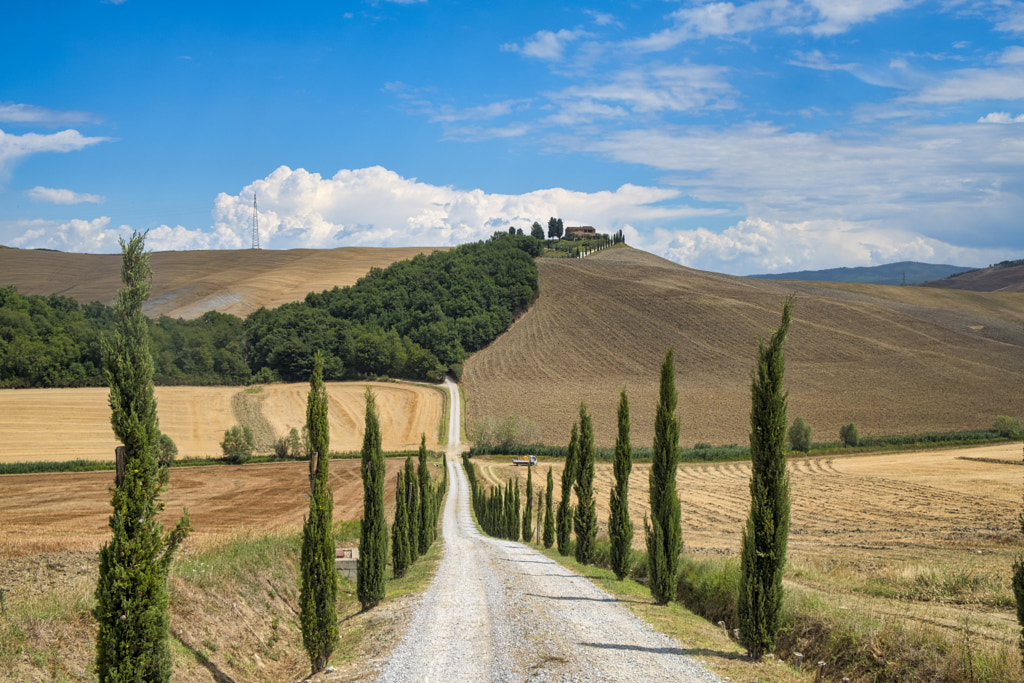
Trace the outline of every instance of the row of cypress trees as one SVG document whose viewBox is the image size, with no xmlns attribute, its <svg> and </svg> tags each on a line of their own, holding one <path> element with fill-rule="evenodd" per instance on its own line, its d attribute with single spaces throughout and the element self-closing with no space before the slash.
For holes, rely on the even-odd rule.
<svg viewBox="0 0 1024 683">
<path fill-rule="evenodd" d="M 440 513 L 440 505 L 447 489 L 447 459 L 443 458 L 444 476 L 439 484 L 432 483 L 427 462 L 427 451 L 425 443 L 425 434 L 422 433 L 418 456 L 419 462 L 418 475 L 414 469 L 412 455 L 407 456 L 404 472 L 397 473 L 395 518 L 392 530 L 392 562 L 394 577 L 401 578 L 412 564 L 430 548 L 436 538 L 437 521 Z"/>
</svg>

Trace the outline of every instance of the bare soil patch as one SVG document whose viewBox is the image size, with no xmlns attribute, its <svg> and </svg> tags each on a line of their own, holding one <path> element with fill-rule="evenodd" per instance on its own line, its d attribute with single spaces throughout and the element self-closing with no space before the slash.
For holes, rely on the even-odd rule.
<svg viewBox="0 0 1024 683">
<path fill-rule="evenodd" d="M 248 390 L 241 387 L 156 387 L 159 427 L 177 443 L 180 457 L 220 457 L 223 432 L 236 424 L 249 425 L 256 433 L 263 453 L 269 452 L 275 439 L 287 435 L 290 428 L 301 429 L 305 418 L 308 383 L 266 385 Z M 0 462 L 64 461 L 77 459 L 113 460 L 116 443 L 109 421 L 108 389 L 102 388 L 26 389 L 0 391 Z M 327 382 L 332 451 L 339 452 L 358 451 L 362 445 L 365 410 L 364 390 L 368 385 L 376 395 L 385 451 L 418 449 L 421 433 L 426 434 L 428 448 L 435 448 L 443 407 L 443 389 L 434 386 L 404 383 Z"/>
<path fill-rule="evenodd" d="M 812 425 L 816 440 L 838 440 L 839 426 L 853 421 L 863 436 L 991 427 L 997 414 L 1024 416 L 1024 294 L 970 292 L 912 287 L 853 286 L 749 279 L 692 270 L 632 248 L 616 247 L 583 259 L 539 259 L 540 295 L 537 303 L 502 336 L 467 361 L 462 381 L 467 395 L 467 425 L 479 417 L 517 415 L 539 423 L 544 444 L 566 444 L 581 401 L 594 417 L 596 442 L 609 448 L 614 442 L 619 391 L 625 386 L 630 398 L 633 442 L 639 445 L 651 445 L 660 365 L 669 346 L 675 349 L 682 443 L 746 444 L 749 432 L 750 374 L 756 357 L 757 339 L 778 326 L 782 300 L 796 291 L 797 301 L 786 352 L 790 418 L 801 416 Z"/>
</svg>

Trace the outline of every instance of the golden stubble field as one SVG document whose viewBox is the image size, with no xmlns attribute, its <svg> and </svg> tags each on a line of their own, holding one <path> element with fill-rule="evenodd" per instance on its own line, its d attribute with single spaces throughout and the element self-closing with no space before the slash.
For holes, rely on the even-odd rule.
<svg viewBox="0 0 1024 683">
<path fill-rule="evenodd" d="M 790 421 L 800 415 L 812 425 L 815 439 L 837 441 L 839 426 L 854 421 L 862 436 L 989 428 L 997 415 L 1024 416 L 1024 293 L 986 293 L 923 288 L 759 280 L 692 270 L 633 248 L 616 247 L 583 259 L 539 259 L 540 293 L 537 303 L 502 336 L 467 361 L 462 381 L 467 397 L 467 425 L 480 417 L 518 415 L 538 423 L 544 444 L 566 444 L 581 401 L 592 413 L 597 445 L 609 447 L 614 443 L 619 392 L 624 386 L 629 394 L 634 445 L 651 445 L 660 366 L 667 348 L 674 347 L 682 443 L 746 444 L 749 431 L 750 377 L 759 339 L 779 325 L 782 300 L 796 292 L 793 324 L 785 349 Z"/>
<path fill-rule="evenodd" d="M 873 614 L 924 622 L 956 631 L 969 622 L 977 632 L 1000 643 L 1016 643 L 1016 617 L 1010 610 L 979 603 L 977 595 L 965 595 L 962 601 L 913 599 L 891 600 L 875 595 L 865 588 L 876 584 L 926 593 L 933 576 L 959 577 L 1009 597 L 1012 558 L 1024 548 L 1017 523 L 1024 491 L 1024 470 L 1020 442 L 967 449 L 841 457 L 790 458 L 792 508 L 787 583 L 827 594 L 835 602 Z M 679 465 L 677 484 L 682 510 L 683 540 L 687 550 L 702 555 L 721 556 L 738 555 L 749 504 L 750 462 L 686 463 Z M 635 528 L 634 547 L 644 549 L 643 516 L 649 513 L 649 463 L 636 463 L 630 479 L 630 514 Z M 610 492 L 615 480 L 610 462 L 596 463 L 595 490 L 600 538 L 606 539 Z M 524 491 L 526 472 L 506 458 L 473 458 L 484 480 L 494 484 L 517 476 Z M 535 491 L 544 486 L 549 465 L 555 482 L 554 505 L 559 501 L 562 461 L 541 459 L 535 473 Z"/>
<path fill-rule="evenodd" d="M 257 445 L 268 451 L 275 439 L 304 426 L 308 384 L 298 383 L 250 387 L 157 387 L 155 391 L 161 430 L 175 441 L 181 457 L 220 457 L 224 431 L 236 424 L 249 425 L 257 435 Z M 76 389 L 29 389 L 0 391 L 0 462 L 64 461 L 76 459 L 113 460 L 116 443 L 109 421 L 108 390 L 104 388 L 80 388 Z M 444 400 L 444 390 L 425 384 L 397 383 L 327 382 L 332 451 L 340 452 L 358 451 L 362 445 L 365 410 L 364 390 L 368 385 L 376 395 L 384 449 L 388 451 L 418 449 L 421 433 L 425 433 L 429 449 L 436 447 Z"/>
</svg>

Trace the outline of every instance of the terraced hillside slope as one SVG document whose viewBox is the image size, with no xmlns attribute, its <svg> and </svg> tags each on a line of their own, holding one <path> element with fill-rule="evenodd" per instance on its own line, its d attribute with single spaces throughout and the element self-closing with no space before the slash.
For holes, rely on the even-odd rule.
<svg viewBox="0 0 1024 683">
<path fill-rule="evenodd" d="M 336 249 L 250 250 L 214 250 L 153 253 L 150 258 L 153 274 L 153 290 L 143 310 L 150 318 L 162 315 L 193 319 L 212 309 L 244 317 L 261 306 L 272 308 L 288 302 L 301 300 L 309 293 L 353 284 L 373 267 L 386 267 L 396 261 L 410 259 L 420 253 L 430 253 L 436 249 L 415 247 L 393 248 L 345 247 Z M 0 246 L 0 286 L 15 285 L 22 294 L 48 295 L 55 293 L 74 298 L 81 303 L 96 301 L 111 304 L 120 286 L 120 255 L 76 254 L 52 251 L 14 249 Z"/>
<path fill-rule="evenodd" d="M 618 391 L 625 386 L 630 398 L 633 444 L 651 445 L 659 368 L 667 347 L 675 347 L 682 443 L 746 444 L 749 431 L 749 385 L 758 339 L 779 324 L 782 301 L 793 292 L 798 296 L 786 351 L 790 420 L 800 415 L 812 425 L 816 440 L 837 440 L 840 425 L 854 421 L 862 436 L 990 427 L 998 413 L 1024 417 L 1024 294 L 974 292 L 907 287 L 758 280 L 692 270 L 638 250 L 624 247 L 604 251 L 582 260 L 539 260 L 540 296 L 536 304 L 501 337 L 466 363 L 463 382 L 467 395 L 467 425 L 484 416 L 520 415 L 539 423 L 544 443 L 565 444 L 580 402 L 586 403 L 594 418 L 596 442 L 604 447 L 614 444 Z"/>
</svg>

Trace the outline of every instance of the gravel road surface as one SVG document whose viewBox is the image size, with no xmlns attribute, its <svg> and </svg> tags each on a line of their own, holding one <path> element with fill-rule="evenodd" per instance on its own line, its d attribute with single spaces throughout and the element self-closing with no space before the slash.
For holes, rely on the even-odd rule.
<svg viewBox="0 0 1024 683">
<path fill-rule="evenodd" d="M 718 681 L 717 677 L 685 653 L 680 643 L 656 632 L 617 603 L 616 599 L 591 583 L 523 544 L 489 538 L 478 532 L 471 518 L 468 480 L 461 466 L 458 424 L 459 398 L 456 386 L 449 382 L 452 406 L 448 458 L 450 488 L 443 516 L 444 559 L 405 636 L 381 674 L 380 681 Z"/>
</svg>

